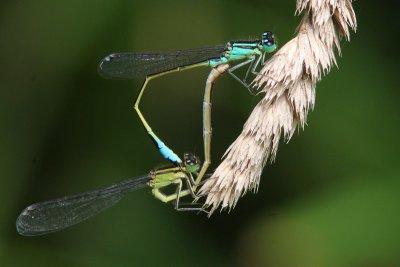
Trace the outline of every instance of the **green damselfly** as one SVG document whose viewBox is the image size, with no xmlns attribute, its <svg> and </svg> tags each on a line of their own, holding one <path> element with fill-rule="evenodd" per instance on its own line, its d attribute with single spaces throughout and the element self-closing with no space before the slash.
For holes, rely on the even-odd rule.
<svg viewBox="0 0 400 267">
<path fill-rule="evenodd" d="M 223 45 L 170 52 L 138 53 L 118 53 L 112 54 L 104 58 L 100 63 L 98 69 L 100 74 L 104 77 L 114 79 L 126 79 L 143 78 L 145 79 L 135 102 L 134 107 L 140 119 L 148 134 L 162 155 L 176 166 L 180 165 L 182 161 L 174 152 L 161 141 L 153 131 L 142 114 L 139 108 L 139 104 L 145 89 L 151 80 L 167 74 L 203 66 L 207 66 L 214 69 L 219 67 L 219 74 L 215 74 L 210 73 L 207 83 L 203 107 L 203 132 L 205 155 L 205 160 L 194 188 L 196 189 L 210 162 L 209 152 L 210 148 L 211 132 L 211 111 L 206 109 L 211 109 L 211 95 L 207 97 L 208 92 L 212 92 L 212 87 L 215 81 L 222 73 L 227 72 L 249 90 L 253 94 L 252 88 L 246 80 L 250 73 L 257 74 L 257 68 L 260 64 L 264 65 L 266 61 L 266 54 L 275 51 L 277 47 L 274 35 L 271 31 L 267 31 L 262 34 L 262 39 L 246 41 L 231 41 Z M 249 65 L 244 78 L 242 79 L 235 75 L 234 71 L 246 65 Z M 231 66 L 229 65 L 238 62 L 238 64 Z"/>
<path fill-rule="evenodd" d="M 184 154 L 184 162 L 179 166 L 172 166 L 153 170 L 147 175 L 123 181 L 102 189 L 33 204 L 24 209 L 17 219 L 16 224 L 17 230 L 19 234 L 27 236 L 33 236 L 47 234 L 61 230 L 84 221 L 119 202 L 127 193 L 146 186 L 152 188 L 152 194 L 158 199 L 165 203 L 174 201 L 175 209 L 187 211 L 203 211 L 203 208 L 193 207 L 179 207 L 179 198 L 190 195 L 194 196 L 192 185 L 194 184 L 194 177 L 197 176 L 200 165 L 198 157 L 191 153 Z M 168 195 L 161 191 L 169 185 L 176 185 L 176 193 Z M 183 183 L 185 183 L 187 188 L 183 189 Z"/>
</svg>

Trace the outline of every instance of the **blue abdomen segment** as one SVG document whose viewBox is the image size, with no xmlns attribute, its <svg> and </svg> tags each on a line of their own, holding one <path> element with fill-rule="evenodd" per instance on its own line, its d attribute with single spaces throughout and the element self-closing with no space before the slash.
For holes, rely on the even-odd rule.
<svg viewBox="0 0 400 267">
<path fill-rule="evenodd" d="M 182 160 L 169 148 L 165 145 L 165 143 L 160 140 L 154 133 L 150 132 L 148 133 L 150 137 L 154 142 L 159 151 L 165 159 L 169 160 L 170 161 L 174 164 L 176 165 L 180 165 L 182 162 Z"/>
</svg>

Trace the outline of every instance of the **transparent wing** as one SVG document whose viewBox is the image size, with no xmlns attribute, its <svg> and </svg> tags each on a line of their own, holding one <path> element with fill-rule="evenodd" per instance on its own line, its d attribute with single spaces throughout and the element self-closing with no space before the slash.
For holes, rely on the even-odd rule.
<svg viewBox="0 0 400 267">
<path fill-rule="evenodd" d="M 100 63 L 98 69 L 99 73 L 104 77 L 114 79 L 123 79 L 142 78 L 154 74 L 160 73 L 180 67 L 191 65 L 209 60 L 210 59 L 220 57 L 225 50 L 226 52 L 226 45 L 219 45 L 217 46 L 170 52 L 140 53 L 120 53 L 112 54 L 104 58 Z"/>
<path fill-rule="evenodd" d="M 39 203 L 32 204 L 22 211 L 16 222 L 17 232 L 22 235 L 29 236 L 41 235 L 61 230 L 86 220 L 91 217 L 112 206 L 122 199 L 125 193 L 144 187 L 150 178 L 147 176 L 131 179 L 115 184 L 103 189 L 60 198 Z"/>
</svg>

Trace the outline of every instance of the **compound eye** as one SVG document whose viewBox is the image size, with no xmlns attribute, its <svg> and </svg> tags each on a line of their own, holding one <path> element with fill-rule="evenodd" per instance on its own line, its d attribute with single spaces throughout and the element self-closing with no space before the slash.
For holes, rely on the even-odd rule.
<svg viewBox="0 0 400 267">
<path fill-rule="evenodd" d="M 185 160 L 185 164 L 188 165 L 192 166 L 193 165 L 196 163 L 196 156 L 195 158 L 194 154 L 190 153 L 188 153 L 184 155 Z"/>
<path fill-rule="evenodd" d="M 274 37 L 272 32 L 266 31 L 268 32 L 264 32 L 262 36 L 263 44 L 269 46 L 274 45 L 275 42 Z"/>
</svg>

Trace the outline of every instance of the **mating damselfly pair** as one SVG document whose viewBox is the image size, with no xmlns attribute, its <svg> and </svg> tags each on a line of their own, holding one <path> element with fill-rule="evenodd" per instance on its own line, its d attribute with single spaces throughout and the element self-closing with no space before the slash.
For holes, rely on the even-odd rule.
<svg viewBox="0 0 400 267">
<path fill-rule="evenodd" d="M 179 206 L 179 201 L 181 197 L 190 195 L 194 197 L 211 161 L 210 147 L 211 141 L 211 98 L 213 86 L 216 79 L 227 72 L 249 90 L 253 94 L 251 87 L 247 80 L 250 73 L 257 74 L 257 67 L 266 63 L 266 54 L 275 51 L 277 47 L 273 33 L 268 31 L 262 34 L 262 38 L 249 41 L 231 41 L 224 45 L 202 48 L 169 52 L 147 53 L 118 53 L 107 56 L 99 64 L 99 73 L 106 78 L 119 79 L 130 79 L 141 78 L 145 79 L 134 105 L 136 111 L 149 136 L 165 159 L 169 160 L 174 165 L 166 168 L 153 170 L 147 175 L 137 178 L 126 180 L 103 189 L 33 204 L 24 209 L 18 218 L 16 225 L 19 233 L 27 236 L 46 234 L 60 230 L 83 221 L 110 207 L 122 199 L 126 193 L 145 186 L 152 188 L 152 193 L 155 197 L 164 202 L 174 202 L 176 210 L 195 210 L 199 211 L 203 209 L 195 206 L 184 208 Z M 170 73 L 181 71 L 202 66 L 210 66 L 212 70 L 207 79 L 203 103 L 203 132 L 204 154 L 205 159 L 201 167 L 198 157 L 190 153 L 184 154 L 184 161 L 172 151 L 153 131 L 139 109 L 139 104 L 145 89 L 151 80 Z M 169 195 L 164 194 L 161 190 L 168 186 L 174 184 L 177 188 L 176 193 Z M 233 71 L 248 65 L 244 78 L 239 78 Z M 240 62 L 234 66 L 234 62 Z"/>
</svg>

